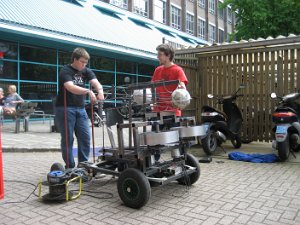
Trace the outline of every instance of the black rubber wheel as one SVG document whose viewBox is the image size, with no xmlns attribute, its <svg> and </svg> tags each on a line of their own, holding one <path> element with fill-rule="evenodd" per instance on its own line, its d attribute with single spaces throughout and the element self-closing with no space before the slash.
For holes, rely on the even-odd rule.
<svg viewBox="0 0 300 225">
<path fill-rule="evenodd" d="M 190 154 L 186 154 L 186 159 L 185 164 L 192 167 L 196 167 L 196 171 L 188 176 L 189 179 L 187 179 L 184 177 L 181 178 L 177 180 L 179 184 L 185 185 L 189 185 L 189 186 L 195 183 L 200 177 L 200 165 L 198 161 L 194 156 Z"/>
<path fill-rule="evenodd" d="M 60 163 L 56 163 L 52 164 L 52 165 L 50 169 L 50 171 L 65 171 L 65 167 Z"/>
<path fill-rule="evenodd" d="M 142 207 L 149 201 L 151 194 L 151 188 L 148 180 L 144 174 L 140 171 L 136 169 L 132 168 L 128 168 L 121 173 L 118 180 L 117 185 L 119 196 L 126 206 L 137 209 Z"/>
<path fill-rule="evenodd" d="M 288 157 L 290 149 L 289 142 L 289 138 L 288 136 L 284 142 L 277 142 L 278 151 L 278 155 L 281 161 L 286 161 Z"/>
<path fill-rule="evenodd" d="M 239 149 L 241 147 L 242 143 L 242 142 L 241 138 L 239 134 L 237 134 L 234 139 L 231 140 L 231 142 L 232 144 L 235 149 Z"/>
<path fill-rule="evenodd" d="M 209 130 L 205 138 L 202 139 L 201 142 L 204 152 L 208 155 L 212 155 L 215 151 L 217 148 L 218 144 L 216 132 L 212 130 Z"/>
</svg>

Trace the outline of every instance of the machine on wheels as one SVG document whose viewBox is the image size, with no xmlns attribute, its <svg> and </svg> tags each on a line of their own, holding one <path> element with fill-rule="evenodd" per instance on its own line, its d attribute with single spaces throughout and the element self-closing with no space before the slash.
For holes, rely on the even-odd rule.
<svg viewBox="0 0 300 225">
<path fill-rule="evenodd" d="M 106 123 L 107 131 L 111 144 L 111 148 L 104 148 L 96 163 L 86 162 L 82 162 L 81 165 L 93 174 L 100 173 L 113 175 L 118 177 L 117 187 L 120 198 L 126 206 L 133 208 L 139 208 L 145 205 L 148 201 L 151 195 L 151 186 L 164 185 L 177 180 L 179 184 L 191 185 L 199 179 L 200 175 L 200 167 L 196 158 L 192 155 L 187 153 L 187 148 L 195 143 L 197 137 L 201 137 L 205 135 L 205 127 L 195 125 L 195 119 L 191 117 L 176 117 L 173 113 L 163 112 L 158 113 L 150 112 L 146 112 L 146 108 L 156 103 L 156 87 L 178 84 L 178 81 L 160 81 L 158 82 L 146 82 L 128 86 L 128 93 L 132 96 L 134 90 L 143 90 L 144 94 L 143 106 L 145 109 L 142 119 L 133 118 L 131 111 L 129 109 L 129 120 L 124 122 L 124 118 L 116 108 L 106 109 Z M 152 99 L 150 103 L 146 103 L 146 89 L 151 89 Z M 168 160 L 163 160 L 157 159 L 162 155 L 169 155 Z M 132 101 L 129 97 L 127 107 L 132 107 Z M 158 128 L 165 125 L 168 127 L 162 130 Z M 177 123 L 177 127 L 171 126 Z M 152 131 L 149 131 L 149 127 L 152 127 Z"/>
</svg>

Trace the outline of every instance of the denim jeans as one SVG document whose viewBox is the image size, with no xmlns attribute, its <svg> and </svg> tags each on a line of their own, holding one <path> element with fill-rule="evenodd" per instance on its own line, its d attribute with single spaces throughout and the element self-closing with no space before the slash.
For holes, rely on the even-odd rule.
<svg viewBox="0 0 300 225">
<path fill-rule="evenodd" d="M 65 126 L 65 112 L 64 107 L 56 107 L 55 114 L 60 133 L 61 133 L 61 146 L 62 156 L 66 164 L 66 167 L 73 168 L 75 167 L 75 163 L 72 149 L 73 149 L 74 136 L 74 132 L 77 139 L 78 147 L 78 163 L 85 161 L 88 161 L 89 157 L 90 149 L 90 138 L 89 119 L 87 114 L 84 108 L 76 107 L 67 107 L 67 126 Z M 66 140 L 66 127 L 67 131 L 68 140 Z M 66 143 L 68 143 L 68 150 L 66 144 Z"/>
</svg>

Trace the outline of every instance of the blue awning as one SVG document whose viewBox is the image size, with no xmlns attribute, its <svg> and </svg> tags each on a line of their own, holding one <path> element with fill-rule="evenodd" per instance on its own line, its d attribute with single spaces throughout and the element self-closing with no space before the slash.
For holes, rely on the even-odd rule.
<svg viewBox="0 0 300 225">
<path fill-rule="evenodd" d="M 207 42 L 201 39 L 140 16 L 103 2 L 95 0 L 80 1 L 72 0 L 40 0 L 36 1 L 32 0 L 0 0 L 0 32 L 8 32 L 51 40 L 79 45 L 127 55 L 133 55 L 143 58 L 152 60 L 156 60 L 156 46 L 163 42 L 163 38 L 171 43 L 175 43 L 177 46 L 194 47 L 199 44 L 206 44 Z"/>
</svg>

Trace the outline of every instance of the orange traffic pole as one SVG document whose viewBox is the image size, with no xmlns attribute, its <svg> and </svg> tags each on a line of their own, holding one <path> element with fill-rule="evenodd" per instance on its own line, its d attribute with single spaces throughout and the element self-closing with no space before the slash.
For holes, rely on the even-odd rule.
<svg viewBox="0 0 300 225">
<path fill-rule="evenodd" d="M 0 123 L 0 199 L 3 199 L 4 197 L 4 188 L 3 175 L 3 171 L 2 156 L 2 126 Z M 1 124 L 1 120 L 0 122 Z"/>
</svg>

